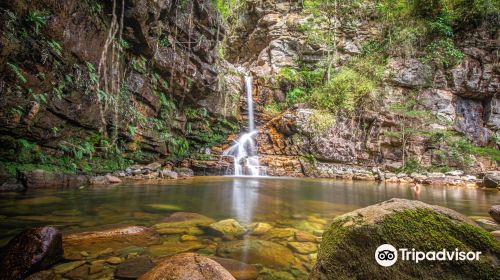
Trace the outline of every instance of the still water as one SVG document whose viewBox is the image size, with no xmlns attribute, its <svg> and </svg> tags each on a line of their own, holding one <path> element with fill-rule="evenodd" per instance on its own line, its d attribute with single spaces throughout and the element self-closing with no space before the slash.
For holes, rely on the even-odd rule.
<svg viewBox="0 0 500 280">
<path fill-rule="evenodd" d="M 26 228 L 43 225 L 54 225 L 61 229 L 62 233 L 97 229 L 102 226 L 118 224 L 151 226 L 171 213 L 179 211 L 199 213 L 215 220 L 234 218 L 245 226 L 255 222 L 266 222 L 277 228 L 291 228 L 306 232 L 311 232 L 325 229 L 328 221 L 337 216 L 353 210 L 393 198 L 417 199 L 431 204 L 435 204 L 450 208 L 468 216 L 486 216 L 490 205 L 500 204 L 500 192 L 472 188 L 430 187 L 423 187 L 417 190 L 408 185 L 397 185 L 331 180 L 303 179 L 253 178 L 221 177 L 198 177 L 189 180 L 175 181 L 166 185 L 138 185 L 58 190 L 47 190 L 30 192 L 23 194 L 0 195 L 0 245 L 4 244 L 14 235 Z"/>
</svg>

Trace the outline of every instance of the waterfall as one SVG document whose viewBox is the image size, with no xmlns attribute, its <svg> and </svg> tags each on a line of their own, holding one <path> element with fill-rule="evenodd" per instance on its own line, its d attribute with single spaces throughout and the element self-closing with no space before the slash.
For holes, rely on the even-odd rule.
<svg viewBox="0 0 500 280">
<path fill-rule="evenodd" d="M 245 76 L 245 89 L 247 97 L 248 115 L 248 127 L 249 132 L 253 132 L 255 130 L 254 117 L 253 95 L 253 78 L 250 76 Z"/>
<path fill-rule="evenodd" d="M 254 139 L 258 132 L 255 128 L 254 117 L 253 94 L 253 78 L 250 76 L 245 76 L 245 87 L 248 111 L 248 132 L 240 136 L 236 143 L 224 152 L 224 155 L 229 156 L 234 158 L 234 173 L 231 175 L 240 176 L 265 176 L 265 167 L 260 166 L 258 153 L 255 140 Z"/>
</svg>

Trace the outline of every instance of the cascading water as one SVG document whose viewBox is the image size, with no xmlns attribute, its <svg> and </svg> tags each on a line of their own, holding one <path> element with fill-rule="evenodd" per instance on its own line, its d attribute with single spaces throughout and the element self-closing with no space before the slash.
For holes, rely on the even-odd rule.
<svg viewBox="0 0 500 280">
<path fill-rule="evenodd" d="M 245 76 L 245 86 L 248 110 L 248 132 L 244 134 L 238 139 L 234 145 L 224 152 L 224 155 L 234 157 L 234 171 L 233 175 L 238 176 L 265 176 L 265 168 L 260 165 L 256 145 L 254 138 L 259 131 L 255 131 L 253 97 L 252 98 L 253 90 L 253 78 L 250 76 Z"/>
</svg>

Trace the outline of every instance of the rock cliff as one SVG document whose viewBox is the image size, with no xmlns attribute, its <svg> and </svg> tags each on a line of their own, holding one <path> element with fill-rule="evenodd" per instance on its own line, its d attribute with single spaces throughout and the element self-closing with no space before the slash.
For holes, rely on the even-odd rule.
<svg viewBox="0 0 500 280">
<path fill-rule="evenodd" d="M 330 177 L 343 170 L 350 174 L 381 169 L 393 172 L 405 170 L 407 161 L 425 170 L 464 169 L 474 174 L 497 169 L 500 121 L 498 49 L 498 17 L 468 25 L 455 25 L 452 46 L 458 63 L 437 63 L 426 60 L 421 51 L 402 47 L 386 51 L 383 61 L 369 60 L 356 73 L 374 73 L 378 80 L 372 84 L 362 106 L 345 103 L 350 112 L 319 110 L 305 97 L 312 84 L 325 83 L 361 57 L 376 57 L 376 50 L 387 35 L 380 11 L 374 1 L 354 1 L 348 8 L 353 12 L 330 15 L 307 8 L 316 1 L 273 0 L 269 1 L 233 1 L 241 6 L 230 16 L 220 14 L 220 3 L 207 0 L 183 1 L 59 1 L 43 0 L 31 1 L 17 0 L 0 4 L 1 37 L 0 70 L 0 153 L 2 160 L 1 177 L 12 174 L 19 165 L 54 165 L 73 172 L 122 170 L 133 161 L 143 163 L 161 159 L 192 168 L 199 174 L 223 174 L 231 165 L 231 160 L 220 156 L 239 132 L 246 129 L 246 105 L 242 77 L 245 73 L 254 76 L 254 97 L 259 133 L 257 138 L 262 164 L 268 166 L 269 175 L 311 176 Z M 428 114 L 424 122 L 404 111 L 409 103 L 416 112 Z"/>
</svg>

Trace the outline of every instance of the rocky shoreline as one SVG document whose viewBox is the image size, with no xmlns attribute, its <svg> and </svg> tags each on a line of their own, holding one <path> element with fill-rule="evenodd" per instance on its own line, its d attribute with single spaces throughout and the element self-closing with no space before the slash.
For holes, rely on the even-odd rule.
<svg viewBox="0 0 500 280">
<path fill-rule="evenodd" d="M 16 181 L 4 182 L 0 187 L 0 192 L 12 192 L 48 188 L 73 188 L 88 185 L 101 186 L 117 184 L 165 184 L 172 180 L 187 179 L 196 176 L 222 176 L 231 170 L 231 164 L 227 159 L 210 161 L 184 160 L 178 168 L 169 163 L 154 162 L 146 165 L 133 165 L 124 170 L 100 175 L 74 174 L 59 173 L 39 170 L 19 172 Z M 455 170 L 444 173 L 438 172 L 414 172 L 410 174 L 399 172 L 383 171 L 376 167 L 370 168 L 342 164 L 326 163 L 310 163 L 303 159 L 292 160 L 288 159 L 284 162 L 281 158 L 272 162 L 264 160 L 268 166 L 267 175 L 277 177 L 316 178 L 361 181 L 376 181 L 388 183 L 438 186 L 479 187 L 495 189 L 500 189 L 500 171 L 487 172 L 477 175 L 470 175 L 460 170 Z"/>
</svg>

